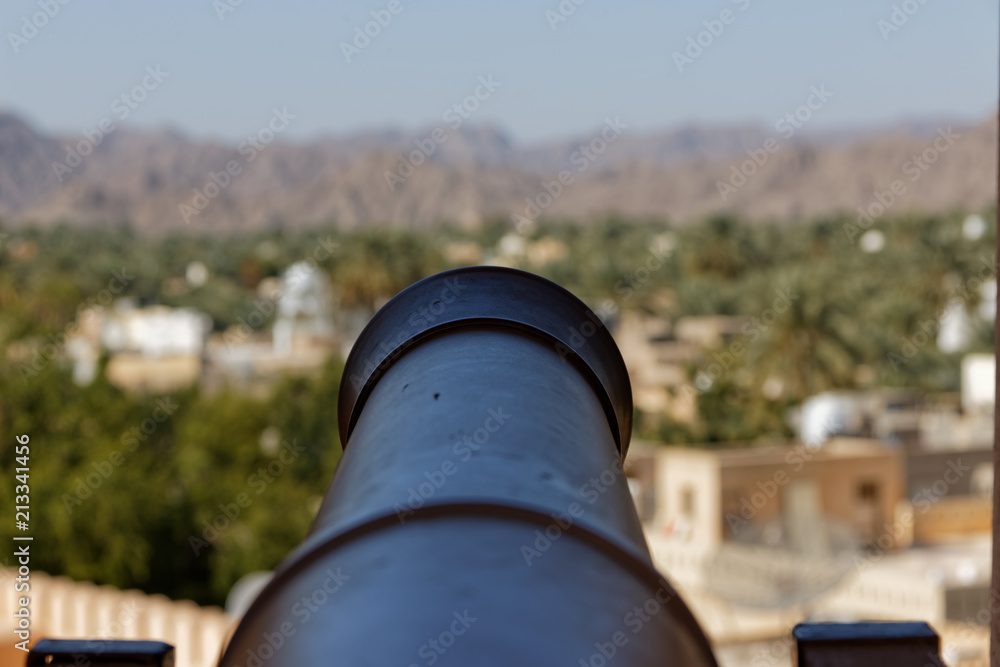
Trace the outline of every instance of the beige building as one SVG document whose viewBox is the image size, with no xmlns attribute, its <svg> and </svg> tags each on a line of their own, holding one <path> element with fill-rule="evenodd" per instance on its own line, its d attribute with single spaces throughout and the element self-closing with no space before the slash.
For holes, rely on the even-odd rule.
<svg viewBox="0 0 1000 667">
<path fill-rule="evenodd" d="M 774 519 L 785 519 L 788 526 L 804 525 L 825 518 L 847 527 L 862 540 L 876 540 L 895 519 L 903 493 L 902 455 L 874 440 L 836 439 L 817 449 L 801 445 L 744 449 L 709 450 L 674 447 L 648 447 L 633 445 L 640 509 L 655 533 L 671 540 L 709 548 L 746 535 L 752 529 Z M 791 535 L 789 539 L 812 539 L 805 535 Z"/>
<path fill-rule="evenodd" d="M 745 318 L 716 316 L 682 318 L 674 324 L 667 318 L 627 310 L 622 312 L 613 332 L 629 372 L 636 407 L 646 414 L 654 416 L 665 415 L 677 421 L 690 423 L 697 419 L 696 390 L 689 380 L 690 369 L 703 362 L 707 351 L 718 349 L 738 335 L 741 327 L 745 322 Z"/>
<path fill-rule="evenodd" d="M 138 308 L 128 299 L 120 299 L 110 308 L 88 309 L 79 315 L 75 335 L 68 338 L 65 351 L 73 364 L 74 382 L 86 386 L 96 377 L 100 355 L 106 351 L 110 356 L 106 369 L 107 378 L 112 384 L 129 391 L 160 393 L 182 389 L 197 382 L 202 371 L 202 359 L 205 341 L 212 327 L 209 316 L 192 309 L 178 309 L 161 306 Z"/>
<path fill-rule="evenodd" d="M 799 444 L 777 447 L 712 450 L 665 447 L 633 442 L 627 467 L 630 484 L 656 565 L 677 587 L 713 643 L 721 666 L 765 665 L 783 667 L 792 665 L 791 628 L 800 621 L 920 620 L 929 622 L 941 635 L 943 655 L 949 667 L 986 666 L 988 627 L 983 621 L 988 598 L 990 534 L 960 531 L 953 513 L 962 508 L 965 518 L 978 516 L 978 509 L 955 507 L 970 496 L 946 496 L 915 500 L 908 495 L 905 451 L 869 439 L 834 438 L 821 447 L 811 448 Z M 907 548 L 929 528 L 935 528 L 934 544 Z M 920 486 L 933 489 L 937 479 L 920 477 Z"/>
</svg>

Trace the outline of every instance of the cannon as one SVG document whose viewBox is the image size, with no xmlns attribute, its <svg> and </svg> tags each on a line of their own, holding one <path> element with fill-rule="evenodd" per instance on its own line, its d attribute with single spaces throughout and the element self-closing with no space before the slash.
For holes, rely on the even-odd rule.
<svg viewBox="0 0 1000 667">
<path fill-rule="evenodd" d="M 526 272 L 496 267 L 475 267 L 440 273 L 412 285 L 390 300 L 368 323 L 346 361 L 337 405 L 343 457 L 306 540 L 283 562 L 239 623 L 219 663 L 225 667 L 275 665 L 451 665 L 508 667 L 512 665 L 715 665 L 708 641 L 675 589 L 654 569 L 623 469 L 632 426 L 632 398 L 625 364 L 606 326 L 585 304 L 554 283 Z"/>
<path fill-rule="evenodd" d="M 441 273 L 414 284 L 387 303 L 366 326 L 346 361 L 337 407 L 343 457 L 306 540 L 284 560 L 238 624 L 219 661 L 221 667 L 401 665 L 640 667 L 678 665 L 694 667 L 717 665 L 706 637 L 675 589 L 654 568 L 628 487 L 624 463 L 631 433 L 632 403 L 626 367 L 606 326 L 588 307 L 559 286 L 529 273 L 497 267 L 476 267 Z M 799 624 L 794 631 L 798 664 L 913 664 L 917 658 L 940 664 L 939 638 L 926 623 Z M 86 641 L 41 640 L 28 656 L 28 665 L 173 665 L 173 648 L 157 641 Z"/>
</svg>

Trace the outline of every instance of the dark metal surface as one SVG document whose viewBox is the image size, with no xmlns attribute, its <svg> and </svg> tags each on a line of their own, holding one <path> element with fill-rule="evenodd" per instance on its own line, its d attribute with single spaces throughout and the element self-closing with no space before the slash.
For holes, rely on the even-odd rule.
<svg viewBox="0 0 1000 667">
<path fill-rule="evenodd" d="M 297 665 L 603 665 L 715 665 L 706 637 L 672 587 L 654 571 L 621 464 L 632 422 L 628 378 L 616 346 L 604 326 L 579 328 L 597 319 L 578 300 L 548 281 L 508 269 L 478 268 L 438 274 L 397 295 L 368 325 L 348 360 L 340 395 L 341 434 L 346 437 L 343 457 L 307 540 L 285 561 L 240 624 L 220 664 Z"/>
<path fill-rule="evenodd" d="M 861 622 L 857 623 L 799 623 L 793 630 L 793 636 L 796 641 L 796 667 L 851 667 L 869 665 L 881 667 L 945 667 L 939 653 L 939 636 L 926 622 Z"/>
<path fill-rule="evenodd" d="M 157 641 L 104 640 L 100 639 L 86 640 L 65 640 L 41 639 L 29 653 L 26 662 L 27 667 L 45 666 L 49 667 L 99 665 L 106 667 L 174 667 L 174 648 L 168 644 Z"/>
<path fill-rule="evenodd" d="M 559 355 L 581 365 L 585 374 L 593 381 L 607 412 L 624 459 L 632 427 L 632 398 L 626 369 L 614 341 L 598 316 L 576 297 L 554 283 L 534 274 L 507 268 L 480 266 L 447 271 L 418 282 L 399 293 L 372 318 L 350 353 L 345 369 L 339 407 L 340 441 L 346 444 L 370 389 L 388 366 L 410 346 L 444 329 L 486 323 L 509 328 L 519 328 L 551 341 Z"/>
</svg>

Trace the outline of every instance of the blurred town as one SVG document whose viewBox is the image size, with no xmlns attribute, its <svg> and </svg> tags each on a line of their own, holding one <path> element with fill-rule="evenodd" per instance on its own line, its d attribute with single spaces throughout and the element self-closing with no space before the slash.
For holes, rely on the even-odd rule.
<svg viewBox="0 0 1000 667">
<path fill-rule="evenodd" d="M 441 271 L 504 265 L 556 282 L 589 306 L 618 343 L 634 401 L 631 440 L 623 470 L 614 470 L 615 492 L 595 497 L 627 525 L 632 498 L 654 565 L 679 590 L 722 667 L 791 667 L 799 622 L 926 621 L 938 635 L 947 667 L 987 667 L 990 632 L 1000 615 L 994 533 L 1000 4 L 982 2 L 69 3 L 68 0 L 17 0 L 0 4 L 7 53 L 0 60 L 0 665 L 20 665 L 41 638 L 162 640 L 176 648 L 176 667 L 214 667 L 243 615 L 293 551 L 304 544 L 338 470 L 366 493 L 394 469 L 382 460 L 363 466 L 372 479 L 343 468 L 338 402 L 351 349 L 363 350 L 362 330 L 395 294 Z M 465 657 L 499 641 L 524 652 L 522 663 L 571 650 L 549 639 L 569 627 L 597 651 L 562 661 L 613 667 L 627 652 L 653 653 L 650 630 L 625 651 L 609 573 L 566 552 L 532 570 L 522 547 L 571 548 L 524 523 L 524 543 L 483 530 L 512 564 L 508 589 L 528 605 L 546 598 L 536 586 L 551 571 L 573 582 L 550 596 L 576 613 L 519 618 L 539 639 L 487 619 L 450 655 L 413 647 L 413 666 L 469 662 Z M 425 614 L 408 624 L 403 604 L 376 643 L 347 630 L 358 649 L 402 647 L 435 616 L 399 578 L 367 578 L 386 585 L 374 597 L 360 587 L 336 598 L 326 614 L 380 601 L 398 590 Z M 318 598 L 271 605 L 282 635 L 243 628 L 261 646 L 236 662 L 247 667 L 286 663 L 307 634 L 340 645 L 322 622 L 285 644 L 284 621 Z M 495 555 L 459 527 L 430 550 L 378 548 L 369 570 L 462 554 L 462 541 Z M 567 441 L 567 415 L 551 416 L 549 402 L 522 401 L 544 417 L 511 414 Z M 447 412 L 450 439 L 464 433 L 448 399 L 412 411 L 433 429 Z M 517 461 L 523 437 L 483 443 L 482 462 Z M 416 310 L 406 324 L 418 330 L 448 316 L 443 299 Z M 421 513 L 470 492 L 482 497 L 474 475 L 461 477 Z M 472 601 L 464 576 L 486 570 L 440 567 L 440 578 Z M 539 488 L 584 497 L 586 489 L 539 472 Z M 397 465 L 439 490 L 444 468 Z M 657 617 L 702 648 L 686 614 Z M 429 495 L 387 488 L 379 498 L 422 504 Z M 565 340 L 584 342 L 595 321 L 562 332 Z M 462 410 L 496 398 L 462 392 Z M 579 579 L 554 562 L 584 563 Z M 578 364 L 551 382 L 574 384 Z M 856 634 L 834 648 L 863 648 Z M 922 651 L 938 638 L 911 637 Z"/>
<path fill-rule="evenodd" d="M 949 666 L 987 664 L 995 359 L 991 351 L 997 292 L 989 212 L 888 219 L 852 239 L 852 218 L 824 219 L 792 229 L 715 218 L 684 228 L 610 220 L 588 228 L 534 225 L 520 234 L 498 223 L 482 232 L 301 234 L 294 238 L 265 234 L 235 242 L 223 238 L 109 241 L 101 232 L 63 229 L 15 231 L 0 248 L 0 328 L 4 361 L 0 431 L 51 433 L 34 492 L 50 521 L 43 533 L 78 545 L 77 552 L 52 553 L 42 569 L 61 576 L 33 575 L 40 627 L 64 636 L 161 636 L 179 647 L 179 665 L 211 665 L 230 625 L 266 574 L 303 536 L 339 455 L 333 411 L 340 366 L 367 320 L 393 293 L 434 270 L 481 263 L 525 268 L 550 277 L 583 297 L 613 332 L 629 369 L 636 409 L 636 432 L 625 470 L 656 564 L 677 585 L 726 665 L 791 665 L 789 629 L 800 620 L 923 619 L 938 629 Z M 259 491 L 267 496 L 247 508 L 231 504 L 257 468 L 299 441 L 304 452 Z M 42 260 L 98 279 L 88 291 L 37 266 Z M 223 610 L 113 586 L 226 606 Z"/>
</svg>

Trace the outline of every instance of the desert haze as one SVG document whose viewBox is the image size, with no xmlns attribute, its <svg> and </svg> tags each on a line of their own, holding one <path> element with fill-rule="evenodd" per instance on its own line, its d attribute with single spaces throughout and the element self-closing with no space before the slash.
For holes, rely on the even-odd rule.
<svg viewBox="0 0 1000 667">
<path fill-rule="evenodd" d="M 301 227 L 332 222 L 345 229 L 367 226 L 427 227 L 444 222 L 473 229 L 492 217 L 511 221 L 512 216 L 585 219 L 610 214 L 657 217 L 683 223 L 714 212 L 731 211 L 749 219 L 787 221 L 839 211 L 853 212 L 876 201 L 876 191 L 888 191 L 895 180 L 901 183 L 894 210 L 974 210 L 995 200 L 997 123 L 994 117 L 976 125 L 920 123 L 864 131 L 791 135 L 763 126 L 722 127 L 692 126 L 661 132 L 636 131 L 616 118 L 575 139 L 527 147 L 516 146 L 499 130 L 486 126 L 428 128 L 422 132 L 364 132 L 297 143 L 280 140 L 224 143 L 190 139 L 170 130 L 142 131 L 117 127 L 106 133 L 49 136 L 11 114 L 0 114 L 0 217 L 9 225 L 63 221 L 84 225 L 127 222 L 141 232 L 154 234 L 183 229 L 224 232 L 285 226 Z"/>
</svg>

